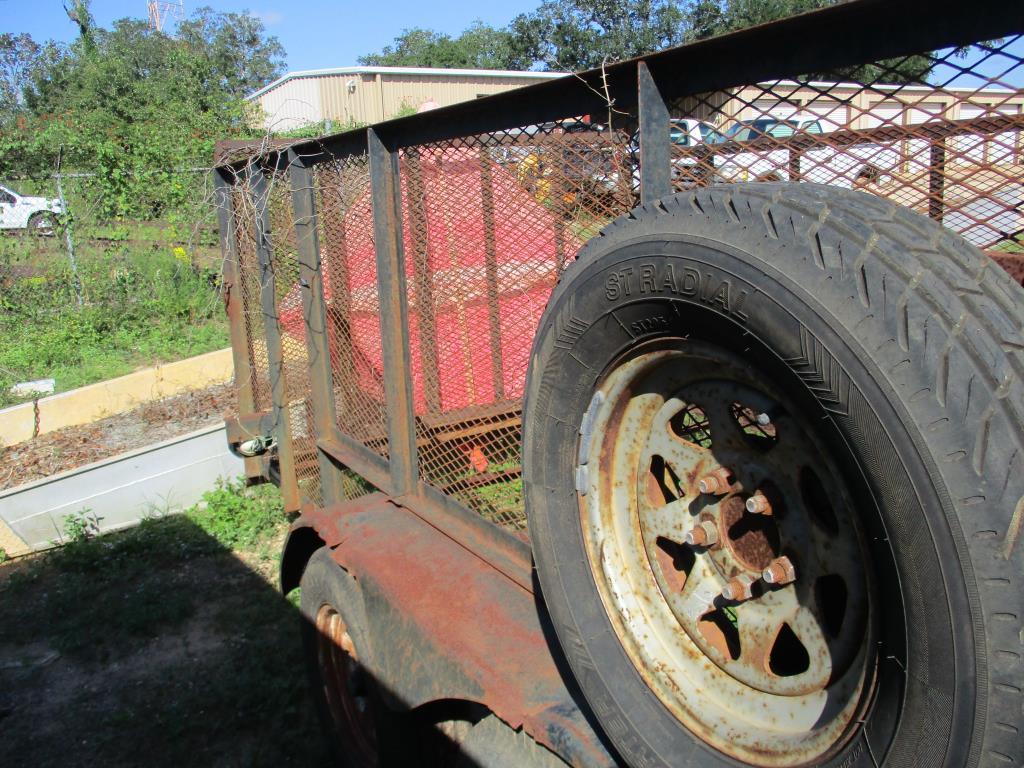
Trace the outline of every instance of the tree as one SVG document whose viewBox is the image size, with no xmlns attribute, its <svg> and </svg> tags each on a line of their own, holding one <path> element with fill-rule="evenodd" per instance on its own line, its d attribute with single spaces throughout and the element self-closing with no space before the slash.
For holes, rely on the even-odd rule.
<svg viewBox="0 0 1024 768">
<path fill-rule="evenodd" d="M 220 90 L 236 98 L 244 97 L 280 76 L 284 72 L 285 50 L 276 37 L 267 36 L 263 21 L 249 14 L 223 13 L 214 12 L 210 7 L 201 7 L 190 18 L 179 25 L 176 37 L 189 46 L 193 53 L 205 61 L 211 75 L 218 83 Z"/>
<path fill-rule="evenodd" d="M 260 20 L 199 9 L 173 37 L 154 30 L 142 19 L 120 19 L 108 29 L 93 25 L 86 2 L 79 0 L 72 6 L 82 35 L 62 55 L 34 69 L 31 78 L 19 78 L 23 102 L 17 128 L 0 132 L 0 175 L 51 173 L 58 149 L 62 147 L 65 166 L 98 174 L 92 179 L 103 205 L 102 215 L 153 217 L 199 202 L 194 185 L 199 176 L 174 171 L 209 165 L 215 139 L 249 135 L 248 111 L 252 106 L 242 96 L 281 74 L 283 50 L 276 39 L 265 35 Z"/>
<path fill-rule="evenodd" d="M 19 115 L 23 115 L 27 110 L 26 95 L 38 78 L 45 77 L 45 72 L 52 68 L 63 54 L 62 49 L 56 43 L 50 42 L 40 45 L 27 34 L 19 34 L 1 33 L 0 38 L 0 126 L 8 125 Z"/>
<path fill-rule="evenodd" d="M 358 60 L 360 64 L 371 66 L 392 66 L 493 69 L 521 69 L 529 67 L 532 61 L 522 50 L 517 48 L 513 34 L 509 31 L 496 29 L 477 20 L 456 38 L 430 30 L 419 28 L 406 29 L 379 53 L 361 56 Z"/>
<path fill-rule="evenodd" d="M 547 69 L 579 70 L 598 66 L 604 62 L 620 60 L 659 50 L 683 42 L 686 30 L 686 16 L 682 5 L 676 0 L 545 0 L 534 13 L 521 15 L 512 21 L 511 30 L 516 39 L 516 45 L 541 66 Z"/>
</svg>

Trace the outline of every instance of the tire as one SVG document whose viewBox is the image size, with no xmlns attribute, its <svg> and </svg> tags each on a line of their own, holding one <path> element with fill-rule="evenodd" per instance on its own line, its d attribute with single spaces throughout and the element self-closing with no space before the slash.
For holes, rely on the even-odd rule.
<svg viewBox="0 0 1024 768">
<path fill-rule="evenodd" d="M 687 192 L 642 206 L 613 223 L 586 245 L 551 297 L 534 343 L 524 407 L 524 481 L 531 539 L 541 587 L 562 647 L 589 704 L 627 763 L 637 766 L 817 765 L 826 766 L 1007 766 L 1024 764 L 1021 652 L 1024 603 L 1021 531 L 1024 508 L 1024 293 L 994 262 L 936 223 L 868 194 L 809 184 L 737 184 Z M 678 380 L 705 398 L 727 386 L 776 403 L 783 424 L 772 440 L 792 436 L 799 462 L 772 476 L 785 490 L 788 517 L 772 518 L 782 542 L 803 538 L 808 552 L 829 539 L 824 530 L 835 525 L 832 547 L 857 554 L 838 558 L 856 574 L 841 589 L 861 589 L 863 612 L 810 633 L 827 650 L 858 641 L 843 674 L 853 682 L 844 690 L 820 689 L 830 707 L 801 735 L 787 732 L 772 719 L 791 699 L 776 695 L 762 715 L 750 714 L 733 692 L 745 651 L 729 644 L 730 633 L 744 631 L 746 610 L 770 616 L 789 588 L 803 615 L 823 616 L 848 597 L 822 599 L 818 590 L 828 577 L 806 584 L 801 573 L 834 566 L 827 557 L 797 563 L 793 583 L 757 581 L 734 600 L 701 591 L 697 606 L 725 613 L 732 628 L 701 636 L 709 614 L 677 613 L 673 593 L 723 577 L 718 559 L 740 557 L 723 511 L 748 479 L 726 468 L 724 497 L 695 490 L 697 476 L 673 477 L 653 457 L 648 478 L 645 450 L 612 440 L 632 428 L 643 397 L 666 409 Z M 708 449 L 694 435 L 662 438 L 668 452 L 714 458 L 720 425 L 745 413 L 741 399 L 713 412 Z M 728 537 L 703 548 L 647 532 L 650 519 L 696 526 L 707 511 L 713 535 Z M 773 667 L 782 631 L 761 660 L 771 687 L 818 670 L 819 655 L 796 674 Z M 680 499 L 676 517 L 642 517 L 645 489 L 675 483 L 652 493 Z M 754 421 L 722 429 L 722 455 L 739 455 Z M 677 615 L 684 633 L 654 643 L 647 638 Z M 814 495 L 803 477 L 815 466 L 830 493 Z M 678 686 L 687 669 L 719 686 Z M 679 647 L 678 665 L 650 665 Z M 649 541 L 672 552 L 669 568 L 652 549 Z M 682 586 L 665 585 L 672 569 L 681 569 Z M 714 720 L 719 707 L 735 707 L 731 720 Z M 773 455 L 761 434 L 757 456 Z M 623 542 L 647 547 L 635 557 Z"/>
<path fill-rule="evenodd" d="M 322 723 L 337 764 L 349 768 L 372 768 L 407 765 L 409 756 L 404 752 L 403 718 L 385 707 L 381 699 L 381 693 L 372 677 L 357 661 L 366 658 L 370 645 L 361 593 L 354 579 L 332 559 L 330 550 L 325 547 L 318 550 L 310 559 L 300 581 L 301 592 L 300 607 L 303 618 L 303 637 L 308 673 Z M 324 662 L 324 654 L 338 653 L 337 645 L 345 645 L 345 659 L 335 655 L 347 668 L 346 683 L 339 683 L 333 668 Z M 329 641 L 324 631 L 335 614 L 342 623 L 333 625 L 351 638 L 341 643 Z"/>
<path fill-rule="evenodd" d="M 48 212 L 36 212 L 30 216 L 27 226 L 29 233 L 33 235 L 48 237 L 53 235 L 55 230 L 55 224 L 53 214 Z"/>
</svg>

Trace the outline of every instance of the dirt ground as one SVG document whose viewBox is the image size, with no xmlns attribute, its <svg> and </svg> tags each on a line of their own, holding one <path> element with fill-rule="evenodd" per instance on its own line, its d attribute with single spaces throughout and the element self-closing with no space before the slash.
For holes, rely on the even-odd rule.
<svg viewBox="0 0 1024 768">
<path fill-rule="evenodd" d="M 235 392 L 232 384 L 224 384 L 149 403 L 131 411 L 115 415 L 90 424 L 64 428 L 9 447 L 0 446 L 0 490 L 30 482 L 122 453 L 185 434 L 208 425 L 222 422 L 224 412 L 235 408 Z"/>
<path fill-rule="evenodd" d="M 147 522 L 132 531 L 75 544 L 42 557 L 0 564 L 0 766 L 312 766 L 328 763 L 305 678 L 297 609 L 275 589 L 277 554 L 286 521 L 260 546 L 233 552 L 182 514 Z"/>
</svg>

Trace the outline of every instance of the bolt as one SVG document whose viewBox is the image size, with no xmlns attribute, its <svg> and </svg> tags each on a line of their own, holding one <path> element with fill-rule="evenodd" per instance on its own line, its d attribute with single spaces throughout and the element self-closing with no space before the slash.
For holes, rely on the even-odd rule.
<svg viewBox="0 0 1024 768">
<path fill-rule="evenodd" d="M 704 520 L 685 534 L 684 539 L 685 543 L 691 546 L 710 547 L 717 543 L 718 539 L 718 532 L 717 527 L 712 521 Z"/>
<path fill-rule="evenodd" d="M 762 575 L 763 580 L 767 583 L 781 586 L 794 582 L 796 577 L 795 568 L 790 560 L 787 556 L 782 556 L 775 559 L 763 570 Z"/>
<path fill-rule="evenodd" d="M 731 486 L 730 479 L 732 473 L 727 469 L 723 467 L 719 467 L 700 479 L 698 485 L 699 491 L 704 494 L 725 495 Z"/>
<path fill-rule="evenodd" d="M 771 422 L 770 416 L 766 413 L 759 413 L 756 418 L 757 423 L 761 426 L 768 426 Z"/>
<path fill-rule="evenodd" d="M 740 574 L 729 581 L 723 588 L 721 593 L 722 597 L 728 600 L 736 602 L 741 602 L 752 598 L 752 587 L 756 580 L 755 578 L 747 574 Z"/>
<path fill-rule="evenodd" d="M 745 507 L 747 511 L 753 514 L 772 515 L 772 508 L 770 502 L 762 493 L 758 493 L 748 498 L 745 503 Z"/>
</svg>

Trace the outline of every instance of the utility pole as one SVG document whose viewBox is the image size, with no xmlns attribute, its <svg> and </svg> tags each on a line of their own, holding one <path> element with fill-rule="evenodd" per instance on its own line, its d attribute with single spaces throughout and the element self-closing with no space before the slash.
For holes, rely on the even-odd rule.
<svg viewBox="0 0 1024 768">
<path fill-rule="evenodd" d="M 184 5 L 184 0 L 148 0 L 148 6 L 149 24 L 152 29 L 158 32 L 164 32 L 165 28 L 172 32 L 174 24 L 182 22 L 185 18 Z"/>
</svg>

